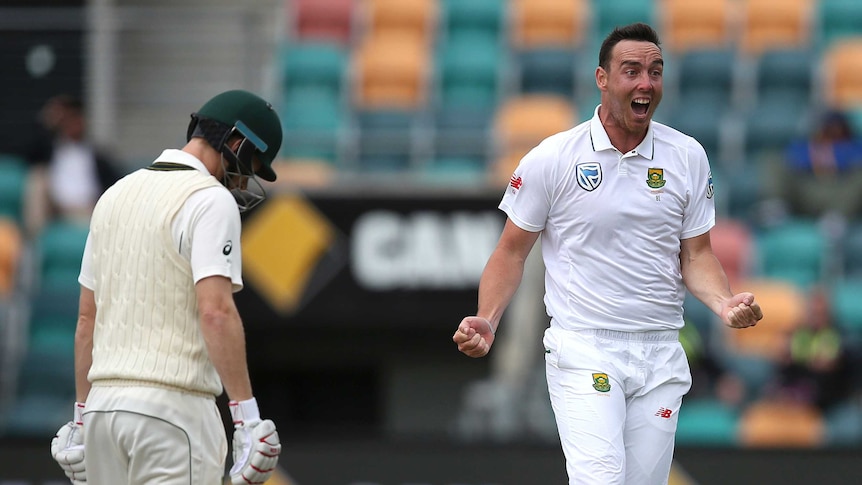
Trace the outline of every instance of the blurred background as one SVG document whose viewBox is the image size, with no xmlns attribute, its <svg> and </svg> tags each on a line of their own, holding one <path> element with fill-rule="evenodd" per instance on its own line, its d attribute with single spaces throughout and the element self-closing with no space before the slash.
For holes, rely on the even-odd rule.
<svg viewBox="0 0 862 485">
<path fill-rule="evenodd" d="M 73 352 L 80 260 L 93 201 L 116 179 L 151 162 L 163 149 L 182 147 L 190 114 L 214 94 L 233 87 L 251 90 L 272 101 L 282 118 L 285 137 L 268 201 L 244 216 L 243 253 L 245 289 L 236 296 L 247 330 L 250 370 L 262 413 L 276 421 L 285 446 L 278 484 L 564 484 L 565 469 L 544 381 L 541 333 L 548 323 L 541 301 L 543 269 L 538 248 L 529 259 L 525 276 L 488 359 L 472 360 L 458 353 L 450 338 L 460 320 L 475 310 L 478 279 L 505 221 L 496 206 L 519 158 L 542 139 L 590 118 L 600 98 L 593 79 L 601 41 L 614 26 L 642 20 L 655 26 L 663 39 L 666 92 L 655 119 L 698 138 L 710 156 L 719 216 L 711 241 L 736 290 L 754 291 L 766 313 L 755 329 L 728 332 L 700 302 L 688 297 L 683 337 L 695 381 L 680 413 L 673 483 L 858 483 L 862 430 L 862 2 L 857 0 L 297 0 L 3 0 L 0 4 L 0 393 L 0 485 L 64 483 L 48 452 L 50 437 L 70 416 L 74 399 Z"/>
</svg>

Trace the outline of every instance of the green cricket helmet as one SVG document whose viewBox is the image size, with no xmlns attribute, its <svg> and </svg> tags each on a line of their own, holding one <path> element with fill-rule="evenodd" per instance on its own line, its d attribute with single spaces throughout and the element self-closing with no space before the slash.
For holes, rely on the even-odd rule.
<svg viewBox="0 0 862 485">
<path fill-rule="evenodd" d="M 248 143 L 244 142 L 236 154 L 241 172 L 246 175 L 251 175 L 252 158 L 255 154 L 262 165 L 256 174 L 266 181 L 276 181 L 276 175 L 271 166 L 280 149 L 282 141 L 282 127 L 278 116 L 270 103 L 250 92 L 242 90 L 230 90 L 215 96 L 208 101 L 195 113 L 191 114 L 192 120 L 188 127 L 187 139 L 197 136 L 205 138 L 209 144 L 222 153 L 231 151 L 225 147 L 228 140 L 233 135 L 241 135 Z"/>
</svg>

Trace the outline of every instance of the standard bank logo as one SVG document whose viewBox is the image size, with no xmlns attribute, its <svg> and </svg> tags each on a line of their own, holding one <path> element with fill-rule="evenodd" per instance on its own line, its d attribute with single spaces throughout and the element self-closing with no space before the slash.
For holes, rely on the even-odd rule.
<svg viewBox="0 0 862 485">
<path fill-rule="evenodd" d="M 602 174 L 601 165 L 597 162 L 584 162 L 576 165 L 577 177 L 578 185 L 588 191 L 592 191 L 599 187 L 602 180 Z"/>
</svg>

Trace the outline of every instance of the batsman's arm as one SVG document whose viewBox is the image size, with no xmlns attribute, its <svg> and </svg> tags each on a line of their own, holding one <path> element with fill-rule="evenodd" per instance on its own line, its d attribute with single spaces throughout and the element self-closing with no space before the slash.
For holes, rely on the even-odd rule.
<svg viewBox="0 0 862 485">
<path fill-rule="evenodd" d="M 209 276 L 198 281 L 195 285 L 201 329 L 210 358 L 220 377 L 230 400 L 243 401 L 253 397 L 246 357 L 246 345 L 243 325 L 233 298 L 231 280 L 223 276 Z"/>
<path fill-rule="evenodd" d="M 75 371 L 76 401 L 82 403 L 86 401 L 91 385 L 87 378 L 88 373 L 92 364 L 93 336 L 96 313 L 96 307 L 94 291 L 81 285 L 79 301 L 78 319 L 75 336 Z"/>
</svg>

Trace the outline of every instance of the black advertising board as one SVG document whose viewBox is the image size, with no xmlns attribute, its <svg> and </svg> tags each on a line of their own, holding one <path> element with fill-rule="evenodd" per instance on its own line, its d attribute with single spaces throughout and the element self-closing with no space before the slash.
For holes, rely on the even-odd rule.
<svg viewBox="0 0 862 485">
<path fill-rule="evenodd" d="M 244 219 L 243 256 L 245 288 L 235 296 L 246 326 L 259 328 L 336 327 L 365 327 L 392 328 L 407 325 L 416 328 L 435 326 L 447 321 L 453 328 L 461 317 L 475 312 L 478 283 L 481 272 L 500 235 L 506 215 L 497 209 L 498 194 L 432 196 L 414 193 L 364 195 L 315 193 L 306 195 L 278 194 Z"/>
</svg>

